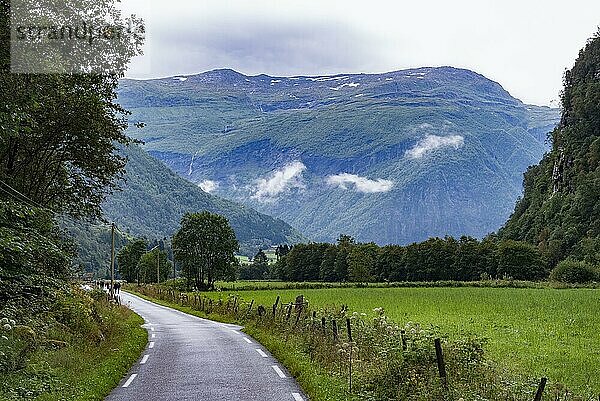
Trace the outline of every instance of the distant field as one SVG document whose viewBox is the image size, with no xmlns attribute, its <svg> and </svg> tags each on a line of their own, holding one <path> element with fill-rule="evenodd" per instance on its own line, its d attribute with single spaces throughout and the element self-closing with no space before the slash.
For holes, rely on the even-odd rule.
<svg viewBox="0 0 600 401">
<path fill-rule="evenodd" d="M 600 394 L 600 309 L 600 290 L 595 289 L 445 288 L 342 288 L 297 290 L 271 289 L 244 291 L 236 289 L 236 293 L 246 300 L 254 299 L 257 304 L 271 305 L 279 294 L 284 302 L 289 302 L 302 293 L 313 306 L 348 305 L 351 311 L 373 314 L 372 310 L 377 307 L 383 307 L 390 318 L 400 324 L 411 321 L 426 325 L 438 326 L 441 332 L 453 337 L 466 333 L 474 334 L 489 339 L 487 350 L 490 357 L 516 372 L 537 377 L 545 376 L 562 382 L 581 394 Z M 225 297 L 232 292 L 210 293 L 213 298 Z M 263 283 L 264 287 L 276 285 L 273 283 Z"/>
</svg>

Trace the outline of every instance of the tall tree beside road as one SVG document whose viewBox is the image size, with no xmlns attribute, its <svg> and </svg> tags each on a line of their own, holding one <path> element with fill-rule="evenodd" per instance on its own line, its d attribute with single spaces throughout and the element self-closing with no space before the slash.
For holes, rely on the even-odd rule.
<svg viewBox="0 0 600 401">
<path fill-rule="evenodd" d="M 122 278 L 128 282 L 139 282 L 139 266 L 138 264 L 142 256 L 146 253 L 148 245 L 146 239 L 139 238 L 131 241 L 120 249 L 117 255 L 118 270 Z"/>
<path fill-rule="evenodd" d="M 235 275 L 235 252 L 240 248 L 234 232 L 226 218 L 222 216 L 206 212 L 198 213 L 187 213 L 182 217 L 181 227 L 173 237 L 173 250 L 175 259 L 182 268 L 183 275 L 187 280 L 189 286 L 193 285 L 197 289 L 213 289 L 215 280 L 228 278 Z"/>
<path fill-rule="evenodd" d="M 11 10 L 18 2 L 0 0 L 0 249 L 0 314 L 5 316 L 16 311 L 22 316 L 36 316 L 38 310 L 55 300 L 55 296 L 64 293 L 72 273 L 71 262 L 74 252 L 69 242 L 58 227 L 56 216 L 67 214 L 76 217 L 98 217 L 102 214 L 100 206 L 106 195 L 114 189 L 126 161 L 115 153 L 117 144 L 126 144 L 130 141 L 125 134 L 127 112 L 116 103 L 116 91 L 118 80 L 123 74 L 19 74 L 11 73 Z M 89 16 L 92 9 L 95 15 L 111 13 L 115 5 L 114 1 L 80 0 L 78 8 L 71 2 L 73 13 L 80 12 L 83 19 Z M 125 63 L 139 50 L 138 43 L 123 43 L 130 47 L 121 61 Z M 37 13 L 49 23 L 54 21 L 51 8 L 36 9 L 32 13 Z M 50 63 L 56 59 L 35 56 Z"/>
<path fill-rule="evenodd" d="M 130 143 L 125 133 L 127 111 L 116 103 L 116 90 L 123 73 L 113 72 L 102 74 L 14 74 L 9 71 L 11 66 L 9 21 L 10 10 L 8 2 L 1 0 L 0 25 L 3 50 L 0 55 L 0 180 L 34 201 L 59 213 L 67 213 L 77 217 L 98 217 L 101 213 L 100 205 L 105 198 L 116 186 L 115 180 L 123 171 L 126 160 L 116 153 L 116 145 Z M 81 13 L 81 19 L 89 18 L 88 13 L 92 8 L 97 15 L 112 15 L 115 3 L 108 1 L 99 3 L 91 0 L 79 0 L 73 10 Z M 139 53 L 139 42 L 125 42 L 124 54 L 130 57 Z M 43 9 L 49 21 L 58 20 L 60 11 Z M 111 61 L 98 59 L 99 63 Z"/>
</svg>

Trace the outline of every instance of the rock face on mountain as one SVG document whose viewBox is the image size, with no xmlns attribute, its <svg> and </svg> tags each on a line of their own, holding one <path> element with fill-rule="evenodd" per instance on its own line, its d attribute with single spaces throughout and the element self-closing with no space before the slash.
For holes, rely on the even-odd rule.
<svg viewBox="0 0 600 401">
<path fill-rule="evenodd" d="M 511 96 L 499 84 L 471 71 L 448 67 L 415 69 L 370 75 L 365 74 L 305 77 L 246 76 L 231 70 L 216 70 L 197 75 L 144 81 L 122 80 L 119 92 L 119 101 L 133 113 L 131 122 L 145 122 L 145 129 L 132 129 L 129 134 L 145 142 L 145 149 L 181 175 L 211 193 L 244 203 L 286 221 L 314 240 L 333 240 L 341 233 L 353 234 L 358 240 L 382 243 L 405 243 L 422 240 L 430 236 L 463 235 L 481 236 L 497 229 L 505 221 L 522 189 L 522 174 L 529 166 L 538 162 L 546 150 L 545 136 L 557 123 L 560 114 L 555 109 L 526 105 Z"/>
<path fill-rule="evenodd" d="M 552 150 L 546 154 L 540 163 L 527 171 L 524 182 L 525 186 L 524 197 L 517 203 L 514 213 L 500 232 L 502 237 L 529 241 L 537 245 L 552 265 L 569 256 L 600 265 L 600 30 L 581 51 L 572 69 L 565 74 L 565 85 L 562 95 L 562 117 L 558 126 L 552 133 Z"/>
</svg>

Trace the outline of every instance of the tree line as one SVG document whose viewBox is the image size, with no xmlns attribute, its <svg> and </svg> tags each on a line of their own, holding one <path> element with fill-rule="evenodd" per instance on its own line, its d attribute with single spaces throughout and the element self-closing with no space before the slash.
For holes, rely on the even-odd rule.
<svg viewBox="0 0 600 401">
<path fill-rule="evenodd" d="M 464 236 L 458 239 L 452 237 L 438 238 L 431 238 L 425 241 L 404 246 L 396 245 L 379 246 L 373 243 L 359 244 L 350 236 L 341 235 L 336 244 L 320 243 L 297 244 L 276 263 L 271 272 L 272 278 L 288 281 L 363 282 L 436 281 L 444 280 L 469 281 L 497 278 L 525 280 L 537 280 L 547 278 L 549 269 L 537 248 L 529 243 L 510 240 L 499 240 L 492 236 L 480 241 L 471 237 Z"/>
</svg>

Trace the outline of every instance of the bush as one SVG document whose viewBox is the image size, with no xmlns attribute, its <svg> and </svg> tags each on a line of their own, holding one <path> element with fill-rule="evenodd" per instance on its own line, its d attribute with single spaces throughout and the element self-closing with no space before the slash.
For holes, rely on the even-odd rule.
<svg viewBox="0 0 600 401">
<path fill-rule="evenodd" d="M 587 283 L 598 280 L 600 275 L 597 268 L 588 263 L 585 262 L 567 259 L 559 263 L 552 271 L 550 276 L 551 280 L 567 283 Z"/>
<path fill-rule="evenodd" d="M 547 277 L 541 256 L 537 248 L 530 244 L 518 241 L 507 240 L 499 244 L 498 251 L 498 276 L 508 278 L 519 280 L 538 280 Z"/>
</svg>

